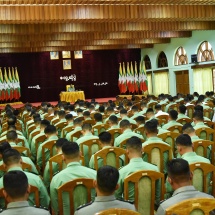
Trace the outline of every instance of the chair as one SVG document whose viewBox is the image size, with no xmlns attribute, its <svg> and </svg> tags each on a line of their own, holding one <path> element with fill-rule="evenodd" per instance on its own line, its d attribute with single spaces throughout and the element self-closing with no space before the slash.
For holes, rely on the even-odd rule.
<svg viewBox="0 0 215 215">
<path fill-rule="evenodd" d="M 96 170 L 98 170 L 99 166 L 99 158 L 102 158 L 103 160 L 103 165 L 109 165 L 114 167 L 118 169 L 121 167 L 120 164 L 120 156 L 124 155 L 124 165 L 128 163 L 128 159 L 127 155 L 126 150 L 125 150 L 121 148 L 115 147 L 112 147 L 108 148 L 102 149 L 94 154 L 94 165 Z"/>
<path fill-rule="evenodd" d="M 94 125 L 93 128 L 93 132 L 94 134 L 96 128 L 98 130 L 98 134 L 99 134 L 104 131 L 106 131 L 109 127 L 109 125 L 107 124 L 102 124 L 98 125 Z"/>
<path fill-rule="evenodd" d="M 22 146 L 25 147 L 25 143 L 24 139 L 18 138 L 17 137 L 16 144 L 21 143 L 22 143 Z"/>
<path fill-rule="evenodd" d="M 160 172 L 164 172 L 164 153 L 167 152 L 168 154 L 168 160 L 171 160 L 172 158 L 172 150 L 171 146 L 162 143 L 156 142 L 152 144 L 149 144 L 143 147 L 144 156 L 145 154 L 149 157 L 147 159 L 149 163 L 151 163 L 157 166 Z"/>
<path fill-rule="evenodd" d="M 200 137 L 200 138 L 206 140 L 210 140 L 211 138 L 211 134 L 213 137 L 213 142 L 215 139 L 215 130 L 210 128 L 204 127 L 200 128 L 195 130 L 196 135 Z"/>
<path fill-rule="evenodd" d="M 66 126 L 69 124 L 66 122 L 62 122 L 60 123 L 56 126 L 56 128 L 61 130 Z"/>
<path fill-rule="evenodd" d="M 212 120 L 213 114 L 214 113 L 213 109 L 204 109 L 203 111 L 204 117 L 206 117 L 210 119 L 211 120 Z"/>
<path fill-rule="evenodd" d="M 32 170 L 32 166 L 30 164 L 23 162 L 22 163 L 22 168 L 23 170 L 28 169 L 29 172 L 33 171 Z M 6 172 L 6 168 L 5 170 L 3 163 L 1 166 L 0 164 L 0 171 Z"/>
<path fill-rule="evenodd" d="M 202 192 L 209 193 L 210 193 L 210 189 L 207 188 L 211 185 L 210 181 L 212 181 L 212 194 L 214 197 L 215 193 L 215 188 L 214 190 L 215 184 L 215 166 L 211 164 L 200 162 L 195 162 L 197 163 L 189 164 L 190 168 L 190 172 L 191 170 L 193 173 L 193 186 L 198 190 Z"/>
<path fill-rule="evenodd" d="M 76 139 L 80 138 L 81 134 L 82 135 L 81 131 L 76 131 L 75 133 L 70 136 L 70 140 L 73 141 L 73 138 L 77 138 Z"/>
<path fill-rule="evenodd" d="M 20 154 L 25 154 L 26 152 L 26 155 L 30 158 L 31 155 L 30 150 L 29 148 L 20 146 L 12 147 L 15 149 L 18 151 L 19 151 Z"/>
<path fill-rule="evenodd" d="M 133 123 L 130 123 L 132 131 L 133 129 L 134 131 L 137 127 L 137 125 Z"/>
<path fill-rule="evenodd" d="M 95 121 L 93 119 L 89 120 L 91 119 L 87 120 L 85 120 L 84 119 L 83 124 L 91 124 L 92 126 L 95 125 Z"/>
<path fill-rule="evenodd" d="M 202 214 L 209 215 L 209 212 L 215 209 L 215 199 L 205 198 L 192 198 L 180 202 L 166 209 L 166 215 L 171 215 L 175 214 L 180 215 L 189 215 L 194 214 L 192 215 L 199 213 L 197 214 Z"/>
<path fill-rule="evenodd" d="M 177 122 L 183 125 L 187 123 L 191 123 L 193 121 L 189 118 L 183 118 L 176 120 Z"/>
<path fill-rule="evenodd" d="M 175 125 L 168 128 L 168 130 L 172 132 L 181 133 L 182 133 L 182 125 Z"/>
<path fill-rule="evenodd" d="M 186 106 L 187 110 L 187 115 L 191 120 L 193 118 L 194 108 L 196 106 L 192 105 L 188 105 Z"/>
<path fill-rule="evenodd" d="M 129 138 L 130 140 L 130 137 L 124 140 L 120 143 L 119 147 L 125 149 L 126 147 L 126 143 Z M 142 138 L 140 138 L 142 143 L 144 143 L 146 141 Z"/>
<path fill-rule="evenodd" d="M 32 131 L 31 136 L 33 140 L 33 137 L 37 136 L 36 135 L 40 133 L 40 131 Z"/>
<path fill-rule="evenodd" d="M 156 182 L 157 180 L 161 180 L 161 187 L 160 200 L 164 200 L 164 174 L 163 174 L 159 172 L 148 170 L 141 170 L 131 174 L 124 179 L 124 198 L 125 200 L 129 200 L 129 184 L 132 183 L 134 184 L 134 191 L 135 199 L 134 197 L 135 206 L 137 210 L 140 214 L 149 215 L 154 215 L 154 205 L 156 198 L 155 200 L 156 191 L 155 193 Z M 157 185 L 158 186 L 159 182 Z"/>
<path fill-rule="evenodd" d="M 161 122 L 162 125 L 164 123 L 165 125 L 168 121 L 169 117 L 168 115 L 160 115 L 155 118 L 158 118 L 160 121 L 161 119 L 162 124 Z"/>
<path fill-rule="evenodd" d="M 179 133 L 173 132 L 166 132 L 168 133 L 158 134 L 157 137 L 162 139 L 162 140 L 170 145 L 175 156 L 175 148 L 176 150 L 175 144 L 175 140 L 179 135 Z"/>
<path fill-rule="evenodd" d="M 210 121 L 204 121 L 204 124 L 213 129 L 214 129 L 214 122 Z"/>
<path fill-rule="evenodd" d="M 52 120 L 52 124 L 54 125 L 59 122 L 59 119 L 57 118 Z"/>
<path fill-rule="evenodd" d="M 173 104 L 169 106 L 167 112 L 171 111 L 169 110 L 174 110 L 178 111 L 178 104 Z"/>
<path fill-rule="evenodd" d="M 59 215 L 64 215 L 63 205 L 64 205 L 63 201 L 68 201 L 68 205 L 70 206 L 70 214 L 74 214 L 74 212 L 79 206 L 87 203 L 91 201 L 91 189 L 95 188 L 94 187 L 93 183 L 93 179 L 83 178 L 77 178 L 79 179 L 72 180 L 62 185 L 57 189 L 58 193 L 58 201 Z M 65 193 L 66 191 L 69 195 L 69 197 L 63 199 L 63 194 L 67 194 Z M 81 193 L 82 193 L 82 195 L 78 195 Z M 65 197 L 67 196 L 65 195 L 64 195 Z"/>
<path fill-rule="evenodd" d="M 107 131 L 111 134 L 111 138 L 114 143 L 115 138 L 119 136 L 122 132 L 120 128 L 116 128 L 118 129 L 111 129 Z"/>
<path fill-rule="evenodd" d="M 29 129 L 28 127 L 28 134 L 30 134 L 33 130 L 37 129 L 36 128 L 35 124 L 33 127 L 32 125 Z"/>
<path fill-rule="evenodd" d="M 104 210 L 97 213 L 94 215 L 140 215 L 140 213 L 138 213 L 138 212 L 127 209 L 113 208 L 105 210 Z"/>
<path fill-rule="evenodd" d="M 155 109 L 155 105 L 159 103 L 156 102 L 151 102 L 148 106 L 147 104 L 148 108 L 152 108 L 154 110 Z"/>
<path fill-rule="evenodd" d="M 144 126 L 140 126 L 142 127 L 139 127 L 135 129 L 134 128 L 134 132 L 142 135 L 145 140 L 146 135 L 145 134 L 145 130 Z"/>
<path fill-rule="evenodd" d="M 214 142 L 207 140 L 196 140 L 198 141 L 194 141 L 193 144 L 193 150 L 199 155 L 203 157 L 208 158 L 208 150 L 210 150 L 208 147 L 211 146 L 211 154 L 210 152 L 211 156 L 211 163 L 214 164 Z"/>
<path fill-rule="evenodd" d="M 51 141 L 47 141 L 43 146 L 42 144 L 42 162 L 43 170 L 45 169 L 46 161 L 47 163 L 46 159 L 46 155 L 45 157 L 46 150 L 49 150 L 50 154 L 50 157 L 54 157 L 52 156 L 56 154 L 56 148 L 55 146 L 56 140 L 49 140 Z"/>
<path fill-rule="evenodd" d="M 66 135 L 66 134 L 72 131 L 73 129 L 74 131 L 74 126 L 71 126 L 63 128 L 61 132 L 62 132 L 62 135 L 64 139 Z"/>
<path fill-rule="evenodd" d="M 35 145 L 36 153 L 37 153 L 39 145 L 46 140 L 46 135 L 45 134 L 39 137 L 35 140 Z"/>
</svg>

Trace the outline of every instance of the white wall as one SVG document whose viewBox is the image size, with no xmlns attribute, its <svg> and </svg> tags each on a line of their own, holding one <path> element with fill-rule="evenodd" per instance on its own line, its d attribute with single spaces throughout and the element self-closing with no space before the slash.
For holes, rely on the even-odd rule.
<svg viewBox="0 0 215 215">
<path fill-rule="evenodd" d="M 158 68 L 157 65 L 157 58 L 160 52 L 163 51 L 166 55 L 168 62 L 168 68 L 165 68 L 169 70 L 169 86 L 170 92 L 168 92 L 172 95 L 176 95 L 176 80 L 174 71 L 187 70 L 189 70 L 190 94 L 194 92 L 193 85 L 193 70 L 190 68 L 195 64 L 190 64 L 192 54 L 197 54 L 197 51 L 200 44 L 204 41 L 208 41 L 211 45 L 213 50 L 215 49 L 215 40 L 214 33 L 215 35 L 215 30 L 211 30 L 209 31 L 193 31 L 192 33 L 192 37 L 188 38 L 175 38 L 171 39 L 171 42 L 167 44 L 157 44 L 152 48 L 142 49 L 141 52 L 141 58 L 145 58 L 145 55 L 148 55 L 151 61 L 152 69 L 152 71 L 156 70 L 160 70 L 165 69 L 163 68 Z M 189 64 L 180 66 L 174 66 L 174 56 L 176 51 L 181 45 L 185 50 L 188 58 L 188 62 Z M 202 64 L 214 63 L 215 61 L 209 61 L 211 62 L 199 63 Z"/>
</svg>

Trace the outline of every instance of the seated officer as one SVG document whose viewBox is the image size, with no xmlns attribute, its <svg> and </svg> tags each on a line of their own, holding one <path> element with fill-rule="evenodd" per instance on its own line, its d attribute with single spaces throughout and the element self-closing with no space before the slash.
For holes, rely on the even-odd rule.
<svg viewBox="0 0 215 215">
<path fill-rule="evenodd" d="M 96 171 L 86 167 L 82 166 L 79 161 L 80 161 L 80 157 L 81 153 L 80 153 L 78 144 L 75 142 L 68 142 L 62 146 L 63 159 L 67 166 L 64 170 L 61 171 L 53 177 L 53 178 L 50 185 L 50 190 L 51 198 L 52 210 L 53 214 L 56 215 L 59 213 L 58 208 L 58 195 L 57 188 L 61 186 L 63 184 L 71 180 L 73 180 L 79 178 L 89 178 L 96 179 Z M 64 215 L 70 215 L 70 204 L 68 194 L 67 196 L 65 192 L 65 195 L 63 195 Z"/>
<path fill-rule="evenodd" d="M 130 123 L 135 124 L 136 124 L 136 121 L 135 120 L 128 117 L 127 114 L 127 110 L 126 109 L 122 109 L 121 111 L 120 109 L 120 116 L 122 119 L 119 123 L 119 125 L 121 121 L 124 120 L 128 120 Z"/>
<path fill-rule="evenodd" d="M 132 173 L 133 173 L 140 170 L 152 170 L 158 172 L 158 168 L 154 165 L 143 161 L 142 156 L 142 144 L 141 140 L 137 137 L 134 136 L 127 140 L 126 146 L 126 150 L 128 157 L 130 161 L 126 166 L 122 167 L 119 171 L 120 177 L 118 182 L 119 186 L 118 191 L 117 189 L 115 193 L 117 197 L 117 198 L 121 199 L 123 198 L 124 188 L 124 179 Z M 159 181 L 157 181 L 156 186 L 156 203 L 158 204 L 160 200 L 160 190 Z M 134 201 L 134 187 L 131 183 L 131 185 L 129 185 L 129 199 L 130 201 Z"/>
<path fill-rule="evenodd" d="M 95 113 L 94 115 L 94 119 L 96 123 L 93 127 L 97 125 L 99 125 L 103 124 L 102 119 L 102 114 L 98 113 Z M 94 135 L 97 136 L 98 136 L 98 129 L 94 129 Z"/>
<path fill-rule="evenodd" d="M 3 152 L 3 162 L 5 166 L 6 172 L 9 172 L 15 170 L 23 171 L 22 168 L 22 160 L 20 154 L 17 150 L 13 149 L 9 149 Z M 50 199 L 47 191 L 40 177 L 39 176 L 32 173 L 26 172 L 24 172 L 28 179 L 30 185 L 32 185 L 38 188 L 39 192 L 39 201 L 41 206 L 48 208 L 49 206 Z M 35 205 L 35 203 L 34 194 L 30 194 L 28 200 L 28 201 L 31 206 Z M 0 188 L 4 187 L 3 186 L 3 178 L 0 178 Z M 1 208 L 4 204 L 1 200 L 0 204 Z"/>
<path fill-rule="evenodd" d="M 102 147 L 101 151 L 103 149 L 110 148 L 112 145 L 111 134 L 109 132 L 103 131 L 105 132 L 101 132 L 99 135 L 99 141 L 101 145 L 101 149 Z M 94 165 L 95 162 L 94 155 L 92 155 L 89 163 L 89 167 L 94 169 L 95 168 Z M 98 158 L 98 167 L 104 166 L 103 165 L 103 160 L 102 158 Z M 123 166 L 124 160 L 120 158 L 120 166 Z"/>
<path fill-rule="evenodd" d="M 208 126 L 204 124 L 204 119 L 203 112 L 201 111 L 195 111 L 193 115 L 193 121 L 195 125 L 194 124 L 194 128 L 195 130 L 201 128 L 209 128 Z"/>
<path fill-rule="evenodd" d="M 167 131 L 169 127 L 170 128 L 172 126 L 178 126 L 176 125 L 181 126 L 183 125 L 177 122 L 176 121 L 178 116 L 178 112 L 175 110 L 170 110 L 169 113 L 169 119 L 168 123 L 164 124 L 162 127 L 163 129 L 167 129 Z"/>
<path fill-rule="evenodd" d="M 61 137 L 63 137 L 64 133 L 66 136 L 67 132 L 64 130 L 70 128 L 72 128 L 74 126 L 73 121 L 73 115 L 71 114 L 66 114 L 65 118 L 67 122 L 67 126 L 64 127 L 61 131 Z"/>
<path fill-rule="evenodd" d="M 79 208 L 78 209 L 75 213 L 75 215 L 93 215 L 100 211 L 105 210 L 111 208 L 120 208 L 127 209 L 135 211 L 135 207 L 132 203 L 117 200 L 115 196 L 114 195 L 114 191 L 118 188 L 118 184 L 117 184 L 119 176 L 119 173 L 117 169 L 113 167 L 109 166 L 103 166 L 98 169 L 97 173 L 97 177 L 95 181 L 94 180 L 94 185 L 96 190 L 97 196 L 95 199 L 95 201 L 85 205 Z"/>
<path fill-rule="evenodd" d="M 77 117 L 78 118 L 75 118 L 73 122 L 74 126 L 74 130 L 73 130 L 70 132 L 66 134 L 66 138 L 68 141 L 72 141 L 76 141 L 76 138 L 74 138 L 71 140 L 71 138 L 70 137 L 75 133 L 78 131 L 81 131 L 82 129 L 82 120 L 81 119 Z"/>
<path fill-rule="evenodd" d="M 174 191 L 172 197 L 168 199 L 161 203 L 157 211 L 156 215 L 164 215 L 167 213 L 165 212 L 167 208 L 176 204 L 184 200 L 186 200 L 192 198 L 214 198 L 214 197 L 202 192 L 197 191 L 192 184 L 192 180 L 193 176 L 190 170 L 189 165 L 187 161 L 183 159 L 178 158 L 170 161 L 169 160 L 167 164 L 168 180 L 169 182 Z"/>
<path fill-rule="evenodd" d="M 37 164 L 41 169 L 42 167 L 42 146 L 46 144 L 47 142 L 52 140 L 56 140 L 58 139 L 56 127 L 52 125 L 48 125 L 45 129 L 44 132 L 47 138 L 43 143 L 39 145 L 37 153 Z M 51 151 L 47 150 L 45 152 L 45 161 L 47 162 L 49 160 L 50 156 L 50 152 Z"/>
<path fill-rule="evenodd" d="M 17 171 L 15 170 L 9 172 L 4 175 L 3 180 L 3 185 L 4 187 L 3 194 L 7 202 L 9 202 L 9 203 L 6 210 L 1 213 L 4 215 L 20 214 L 43 215 L 50 215 L 50 214 L 47 210 L 36 208 L 30 206 L 28 201 L 30 190 L 30 186 L 28 183 L 28 179 L 25 174 L 21 171 Z"/>
<path fill-rule="evenodd" d="M 114 145 L 115 147 L 119 147 L 121 142 L 128 138 L 133 137 L 131 136 L 135 136 L 141 138 L 142 138 L 142 135 L 136 133 L 131 130 L 131 126 L 129 121 L 126 119 L 122 119 L 124 120 L 121 120 L 120 124 L 120 128 L 122 132 L 122 134 L 115 138 Z"/>
<path fill-rule="evenodd" d="M 186 109 L 187 109 L 185 105 L 180 105 L 179 108 L 179 112 L 177 118 L 177 120 L 184 118 L 190 119 L 186 114 Z"/>
</svg>

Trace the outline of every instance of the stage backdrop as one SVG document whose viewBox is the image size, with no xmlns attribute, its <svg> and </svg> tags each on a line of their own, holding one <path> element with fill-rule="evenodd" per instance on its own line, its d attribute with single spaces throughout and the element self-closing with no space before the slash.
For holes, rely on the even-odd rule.
<svg viewBox="0 0 215 215">
<path fill-rule="evenodd" d="M 70 84 L 74 84 L 76 89 L 84 90 L 86 98 L 114 97 L 119 94 L 118 84 L 119 68 L 119 62 L 132 62 L 136 61 L 139 62 L 141 57 L 141 53 L 140 49 L 132 49 L 128 50 L 118 50 L 96 51 L 83 51 L 83 59 L 74 59 L 74 52 L 71 50 L 71 61 L 72 69 L 67 70 L 63 70 L 63 60 L 68 60 L 62 58 L 62 52 L 59 52 L 59 60 L 50 60 L 50 52 L 36 53 L 24 53 L 0 54 L 0 65 L 4 70 L 4 67 L 17 67 L 18 70 L 21 88 L 21 102 L 55 101 L 59 100 L 59 95 L 61 91 L 65 91 L 66 85 Z"/>
</svg>

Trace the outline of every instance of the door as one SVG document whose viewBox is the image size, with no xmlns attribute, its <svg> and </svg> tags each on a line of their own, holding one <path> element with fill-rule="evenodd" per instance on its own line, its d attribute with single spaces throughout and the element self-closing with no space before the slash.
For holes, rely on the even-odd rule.
<svg viewBox="0 0 215 215">
<path fill-rule="evenodd" d="M 186 94 L 188 94 L 190 92 L 189 88 L 190 90 L 189 85 L 189 72 L 188 70 L 185 70 L 181 71 L 177 71 L 175 72 L 176 78 L 176 87 L 177 93 Z"/>
</svg>

